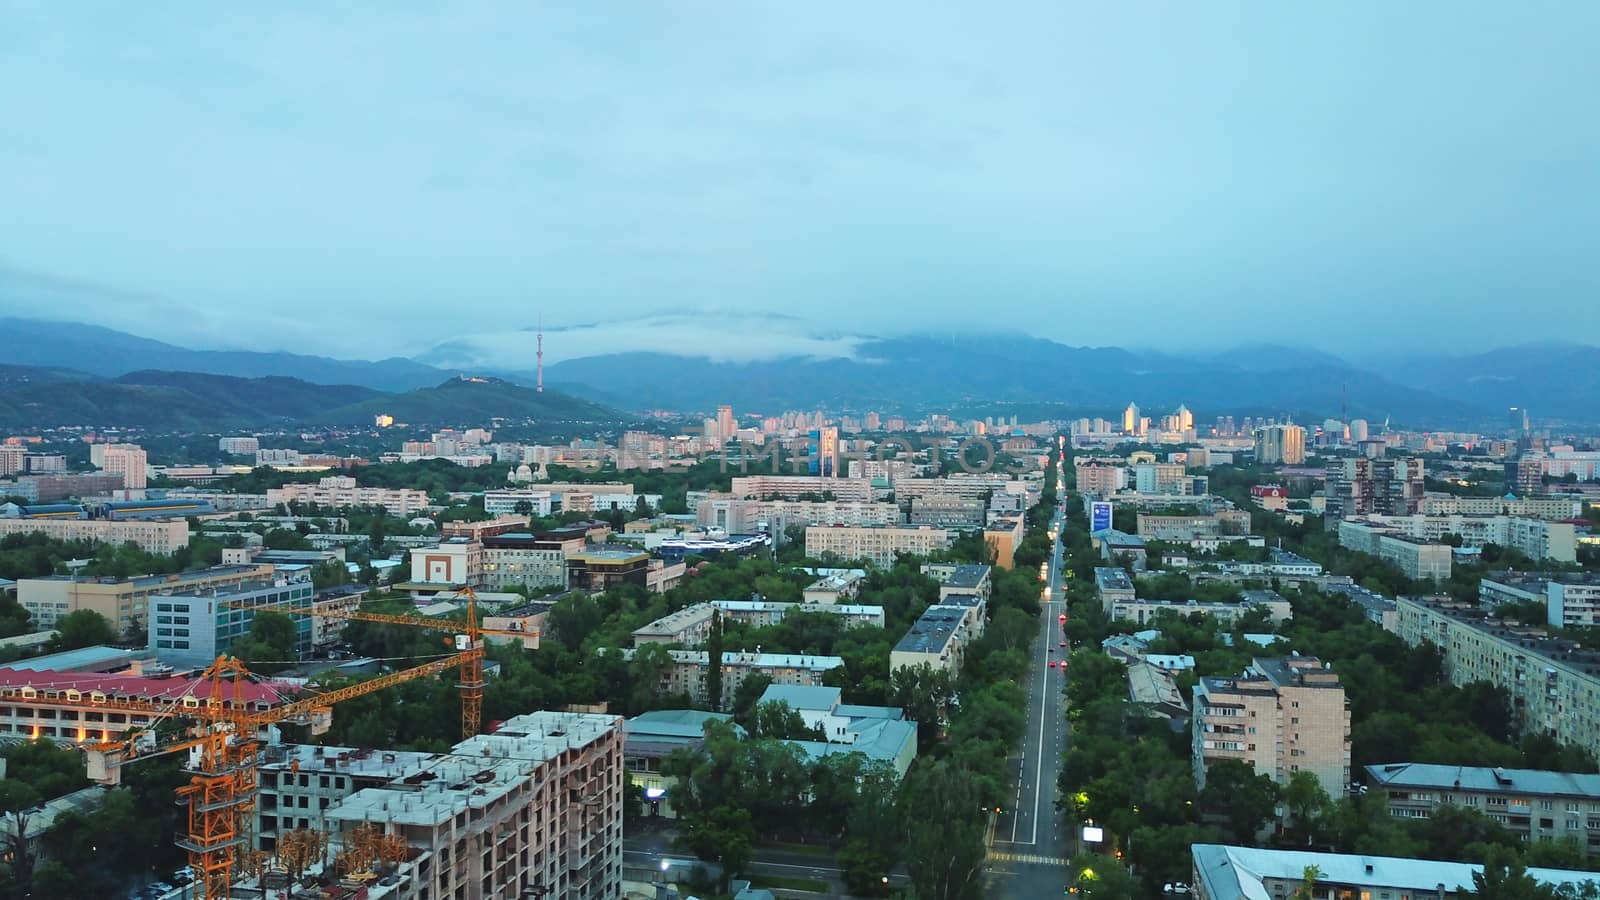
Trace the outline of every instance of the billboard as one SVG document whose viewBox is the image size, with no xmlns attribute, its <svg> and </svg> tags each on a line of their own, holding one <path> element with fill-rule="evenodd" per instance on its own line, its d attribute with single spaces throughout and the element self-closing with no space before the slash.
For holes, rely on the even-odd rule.
<svg viewBox="0 0 1600 900">
<path fill-rule="evenodd" d="M 1090 534 L 1095 534 L 1112 529 L 1112 503 L 1105 501 L 1096 501 L 1091 503 L 1090 518 Z"/>
</svg>

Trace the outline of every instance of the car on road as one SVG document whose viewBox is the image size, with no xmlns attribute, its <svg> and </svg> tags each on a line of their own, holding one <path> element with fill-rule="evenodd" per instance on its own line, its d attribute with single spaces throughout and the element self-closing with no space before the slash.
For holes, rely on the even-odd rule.
<svg viewBox="0 0 1600 900">
<path fill-rule="evenodd" d="M 1058 643 L 1058 647 L 1064 648 L 1067 646 L 1067 642 L 1063 641 L 1062 641 Z"/>
</svg>

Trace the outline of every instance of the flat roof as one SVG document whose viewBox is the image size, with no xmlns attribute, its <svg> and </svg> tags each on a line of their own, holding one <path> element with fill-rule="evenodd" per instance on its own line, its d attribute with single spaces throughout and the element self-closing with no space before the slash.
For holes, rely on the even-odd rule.
<svg viewBox="0 0 1600 900">
<path fill-rule="evenodd" d="M 757 703 L 785 702 L 794 710 L 825 711 L 833 710 L 839 703 L 842 689 L 835 687 L 772 684 L 767 687 Z"/>
<path fill-rule="evenodd" d="M 990 576 L 990 566 L 981 564 L 958 564 L 948 575 L 941 579 L 941 583 L 946 586 L 976 588 L 986 579 Z"/>
<path fill-rule="evenodd" d="M 934 606 L 925 611 L 896 645 L 893 649 L 897 652 L 926 653 L 940 653 L 950 643 L 955 633 L 961 628 L 966 616 L 965 612 L 954 608 Z"/>
<path fill-rule="evenodd" d="M 631 634 L 642 635 L 672 634 L 692 625 L 712 618 L 718 607 L 708 602 L 701 602 L 678 610 L 648 623 L 634 630 Z"/>
<path fill-rule="evenodd" d="M 1120 567 L 1098 567 L 1094 569 L 1097 588 L 1119 590 L 1134 590 L 1134 584 L 1128 572 Z"/>
<path fill-rule="evenodd" d="M 440 758 L 439 754 L 410 751 L 384 750 L 299 744 L 281 744 L 267 749 L 260 765 L 260 769 L 273 771 L 297 767 L 298 772 L 335 772 L 368 778 L 400 778 L 417 772 Z"/>
<path fill-rule="evenodd" d="M 1556 771 L 1426 764 L 1422 763 L 1396 763 L 1365 766 L 1369 778 L 1376 784 L 1386 788 L 1418 788 L 1527 795 L 1534 794 L 1593 799 L 1600 798 L 1600 775 Z"/>
<path fill-rule="evenodd" d="M 41 656 L 5 664 L 3 668 L 19 671 L 34 671 L 38 672 L 71 670 L 116 661 L 129 661 L 133 658 L 135 651 L 115 648 L 103 645 L 95 645 Z"/>
<path fill-rule="evenodd" d="M 1442 883 L 1448 894 L 1474 890 L 1473 875 L 1481 871 L 1481 864 L 1446 861 L 1306 851 L 1254 848 L 1209 844 L 1191 845 L 1193 868 L 1205 886 L 1204 894 L 1209 897 L 1266 900 L 1272 896 L 1262 884 L 1266 879 L 1301 882 L 1307 869 L 1314 866 L 1320 873 L 1317 880 L 1322 885 L 1357 885 L 1432 895 Z M 1600 881 L 1600 873 L 1529 867 L 1526 872 L 1536 880 L 1548 884 L 1580 884 L 1587 881 Z"/>
</svg>

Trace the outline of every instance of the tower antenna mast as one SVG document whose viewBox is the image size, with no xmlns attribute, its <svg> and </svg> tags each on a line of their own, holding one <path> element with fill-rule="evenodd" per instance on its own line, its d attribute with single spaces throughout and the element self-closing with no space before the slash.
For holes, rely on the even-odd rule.
<svg viewBox="0 0 1600 900">
<path fill-rule="evenodd" d="M 536 392 L 542 392 L 543 388 L 542 379 L 542 314 L 540 314 L 538 321 L 538 326 L 536 344 L 537 373 Z"/>
</svg>

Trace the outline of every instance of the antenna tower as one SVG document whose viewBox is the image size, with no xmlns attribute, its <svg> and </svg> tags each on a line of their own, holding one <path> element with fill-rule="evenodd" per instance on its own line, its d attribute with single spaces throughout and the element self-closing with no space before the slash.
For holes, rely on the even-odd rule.
<svg viewBox="0 0 1600 900">
<path fill-rule="evenodd" d="M 542 381 L 542 313 L 538 321 L 538 325 L 536 349 L 537 368 L 536 392 L 542 392 L 543 388 Z"/>
</svg>

